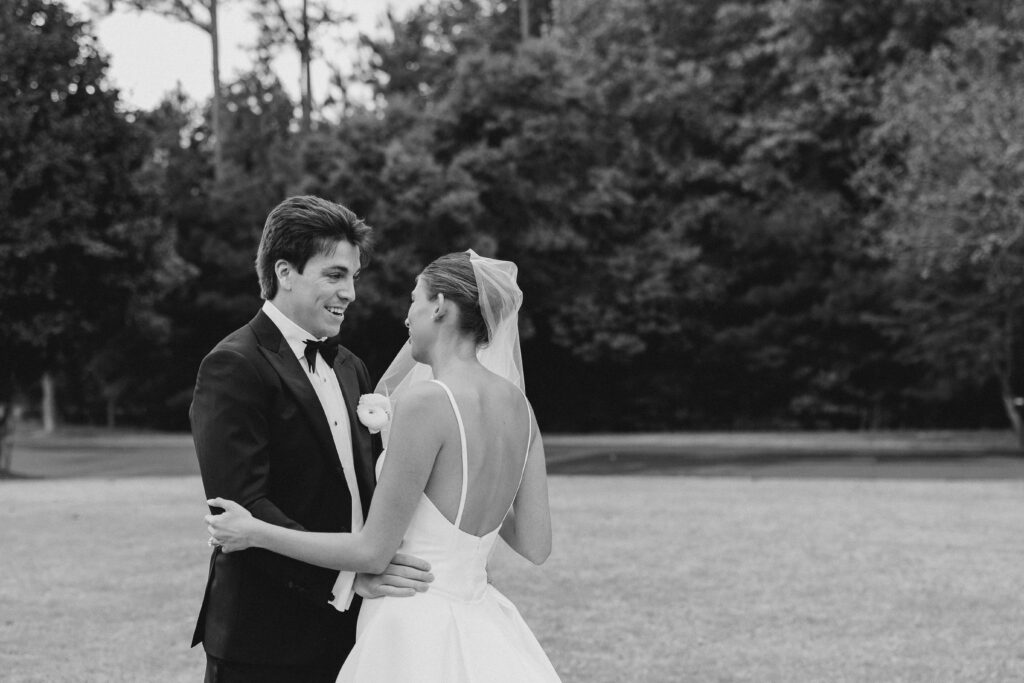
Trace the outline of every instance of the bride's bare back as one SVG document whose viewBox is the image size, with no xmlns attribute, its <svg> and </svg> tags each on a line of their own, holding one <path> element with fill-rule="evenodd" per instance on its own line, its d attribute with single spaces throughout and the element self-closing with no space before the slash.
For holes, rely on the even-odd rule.
<svg viewBox="0 0 1024 683">
<path fill-rule="evenodd" d="M 445 378 L 445 384 L 451 391 L 463 421 L 467 445 L 468 479 L 465 505 L 460 530 L 481 537 L 494 530 L 501 524 L 519 489 L 529 448 L 534 433 L 532 415 L 526 398 L 516 386 L 481 367 L 478 371 Z M 463 482 L 460 430 L 456 416 L 443 389 L 435 384 L 437 397 L 437 418 L 443 426 L 443 443 L 424 491 L 428 498 L 450 522 L 455 523 Z"/>
</svg>

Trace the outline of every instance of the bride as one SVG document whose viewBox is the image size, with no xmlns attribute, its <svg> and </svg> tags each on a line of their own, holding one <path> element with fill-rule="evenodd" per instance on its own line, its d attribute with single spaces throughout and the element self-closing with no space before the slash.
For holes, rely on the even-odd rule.
<svg viewBox="0 0 1024 683">
<path fill-rule="evenodd" d="M 365 526 L 356 533 L 315 533 L 278 527 L 256 519 L 237 503 L 219 498 L 208 501 L 226 512 L 206 518 L 211 537 L 228 553 L 256 546 L 324 568 L 380 574 L 399 549 L 429 562 L 434 579 L 428 591 L 410 598 L 386 597 L 364 601 L 359 615 L 356 644 L 341 670 L 339 681 L 525 682 L 559 680 L 549 660 L 514 606 L 487 581 L 486 565 L 499 534 L 517 553 L 540 565 L 552 549 L 544 450 L 531 406 L 525 396 L 518 330 L 518 313 L 522 300 L 514 263 L 480 257 L 472 250 L 435 259 L 417 278 L 406 322 L 410 337 L 377 387 L 394 401 L 393 419 L 384 432 L 386 450 L 377 463 L 379 481 Z"/>
</svg>

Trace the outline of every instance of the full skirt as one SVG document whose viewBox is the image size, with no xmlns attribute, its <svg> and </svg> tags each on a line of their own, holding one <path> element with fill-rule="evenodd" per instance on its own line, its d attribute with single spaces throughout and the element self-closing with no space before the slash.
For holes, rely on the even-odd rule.
<svg viewBox="0 0 1024 683">
<path fill-rule="evenodd" d="M 545 653 L 513 604 L 493 586 L 488 585 L 481 599 L 470 602 L 463 601 L 430 591 L 407 598 L 381 598 L 363 601 L 358 623 L 356 644 L 346 661 L 338 679 L 339 683 L 394 683 L 398 681 L 416 681 L 422 683 L 546 683 L 560 680 Z"/>
</svg>

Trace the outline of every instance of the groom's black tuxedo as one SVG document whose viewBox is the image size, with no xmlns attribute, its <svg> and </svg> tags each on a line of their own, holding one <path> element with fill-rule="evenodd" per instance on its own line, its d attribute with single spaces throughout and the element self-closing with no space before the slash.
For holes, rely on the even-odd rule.
<svg viewBox="0 0 1024 683">
<path fill-rule="evenodd" d="M 201 363 L 190 413 L 192 430 L 206 496 L 231 499 L 245 506 L 256 517 L 281 526 L 314 531 L 337 532 L 350 530 L 351 498 L 325 413 L 301 364 L 272 320 L 261 311 L 252 321 L 220 342 Z M 207 654 L 231 662 L 277 665 L 304 665 L 336 659 L 339 665 L 353 644 L 359 597 L 344 614 L 327 605 L 337 573 L 257 549 L 226 554 L 214 549 L 207 585 L 192 644 L 203 642 Z M 355 410 L 360 394 L 373 391 L 364 362 L 342 347 L 333 364 L 347 407 L 351 427 L 353 458 L 364 516 L 368 511 L 374 485 L 374 463 L 381 450 L 380 436 L 373 436 L 359 423 Z"/>
</svg>

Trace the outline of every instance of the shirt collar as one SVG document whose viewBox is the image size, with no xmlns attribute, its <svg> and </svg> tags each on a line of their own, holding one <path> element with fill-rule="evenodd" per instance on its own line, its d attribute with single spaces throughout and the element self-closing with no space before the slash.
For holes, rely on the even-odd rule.
<svg viewBox="0 0 1024 683">
<path fill-rule="evenodd" d="M 263 305 L 262 310 L 280 330 L 285 340 L 298 358 L 302 360 L 304 356 L 306 340 L 314 340 L 321 341 L 326 338 L 318 338 L 307 332 L 284 314 L 271 301 L 266 300 Z"/>
</svg>

